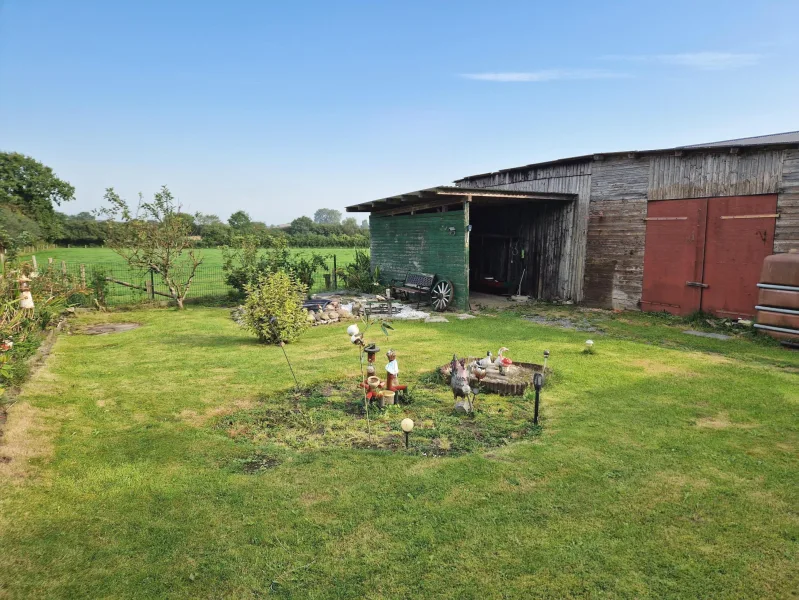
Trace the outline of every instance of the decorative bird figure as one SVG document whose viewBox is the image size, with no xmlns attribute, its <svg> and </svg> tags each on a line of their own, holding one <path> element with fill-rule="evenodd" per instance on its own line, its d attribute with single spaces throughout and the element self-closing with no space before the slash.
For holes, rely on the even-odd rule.
<svg viewBox="0 0 799 600">
<path fill-rule="evenodd" d="M 478 361 L 477 362 L 480 367 L 487 368 L 493 365 L 493 356 L 491 352 L 492 351 L 488 351 L 486 357 Z"/>
<path fill-rule="evenodd" d="M 501 347 L 498 351 L 496 360 L 494 362 L 495 366 L 500 367 L 504 367 L 506 368 L 512 365 L 512 360 L 508 358 L 503 356 L 503 353 L 510 350 L 506 347 Z"/>
<path fill-rule="evenodd" d="M 465 359 L 458 360 L 456 355 L 453 355 L 453 358 L 450 364 L 451 374 L 451 380 L 450 384 L 452 389 L 454 398 L 462 397 L 468 400 L 471 390 L 468 379 L 468 375 L 465 368 Z"/>
</svg>

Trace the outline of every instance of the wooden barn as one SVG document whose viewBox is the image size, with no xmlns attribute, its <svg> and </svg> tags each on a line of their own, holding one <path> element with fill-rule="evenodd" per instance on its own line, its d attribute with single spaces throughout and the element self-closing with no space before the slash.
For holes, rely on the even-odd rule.
<svg viewBox="0 0 799 600">
<path fill-rule="evenodd" d="M 372 262 L 385 279 L 402 279 L 410 273 L 430 273 L 454 285 L 453 306 L 467 308 L 470 290 L 510 294 L 518 292 L 536 299 L 573 301 L 595 307 L 651 310 L 685 314 L 700 310 L 730 317 L 754 315 L 760 270 L 764 257 L 799 247 L 799 131 L 660 150 L 603 153 L 567 158 L 465 177 L 454 184 L 397 195 L 347 207 L 347 212 L 370 212 Z"/>
</svg>

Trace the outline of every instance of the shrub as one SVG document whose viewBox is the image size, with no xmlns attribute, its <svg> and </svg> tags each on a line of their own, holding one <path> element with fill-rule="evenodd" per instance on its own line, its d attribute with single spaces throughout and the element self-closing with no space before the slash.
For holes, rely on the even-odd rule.
<svg viewBox="0 0 799 600">
<path fill-rule="evenodd" d="M 267 275 L 281 271 L 288 273 L 310 290 L 314 283 L 314 275 L 317 270 L 327 268 L 327 262 L 324 256 L 313 252 L 308 258 L 292 257 L 290 249 L 284 237 L 273 237 L 267 249 L 262 251 L 257 236 L 246 235 L 233 239 L 234 247 L 223 247 L 223 269 L 226 275 L 226 282 L 241 294 L 245 293 L 246 286 L 253 283 L 262 275 Z"/>
<path fill-rule="evenodd" d="M 355 260 L 341 269 L 337 273 L 344 279 L 347 289 L 370 293 L 374 293 L 376 288 L 379 287 L 379 268 L 372 269 L 369 255 L 366 251 L 355 250 Z"/>
<path fill-rule="evenodd" d="M 306 293 L 305 286 L 282 270 L 270 275 L 259 274 L 254 282 L 246 284 L 245 289 L 247 296 L 244 306 L 243 320 L 246 328 L 256 334 L 261 342 L 274 344 L 295 341 L 308 326 L 306 311 L 301 307 Z"/>
</svg>

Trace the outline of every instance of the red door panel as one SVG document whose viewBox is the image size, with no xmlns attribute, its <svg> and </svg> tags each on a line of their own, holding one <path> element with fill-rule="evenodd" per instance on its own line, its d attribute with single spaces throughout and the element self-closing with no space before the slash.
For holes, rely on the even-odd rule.
<svg viewBox="0 0 799 600">
<path fill-rule="evenodd" d="M 690 199 L 649 202 L 648 209 L 644 263 L 643 290 L 641 304 L 644 311 L 661 311 L 684 315 L 699 310 L 701 305 L 701 288 L 689 286 L 686 282 L 701 282 L 705 242 L 704 238 L 707 205 L 704 199 Z"/>
<path fill-rule="evenodd" d="M 773 251 L 777 195 L 748 196 L 712 198 L 708 202 L 708 212 L 705 250 L 704 283 L 708 286 L 703 290 L 701 306 L 703 311 L 730 318 L 754 316 L 758 293 L 757 285 L 764 259 Z"/>
</svg>

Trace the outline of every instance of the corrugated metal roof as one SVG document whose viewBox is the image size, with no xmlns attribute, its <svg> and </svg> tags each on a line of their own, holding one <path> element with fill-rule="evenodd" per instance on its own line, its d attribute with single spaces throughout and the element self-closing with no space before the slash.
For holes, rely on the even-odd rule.
<svg viewBox="0 0 799 600">
<path fill-rule="evenodd" d="M 740 138 L 709 143 L 682 146 L 679 148 L 705 148 L 755 145 L 784 144 L 799 143 L 799 131 L 781 133 Z"/>
<path fill-rule="evenodd" d="M 655 154 L 672 152 L 682 150 L 697 150 L 718 148 L 747 147 L 799 144 L 799 131 L 788 132 L 698 144 L 651 150 L 597 153 L 570 157 L 535 163 L 490 172 L 467 176 L 455 181 L 456 183 L 494 175 L 541 167 L 589 160 L 598 156 L 614 156 Z"/>
<path fill-rule="evenodd" d="M 347 212 L 372 212 L 390 209 L 398 211 L 409 211 L 417 207 L 430 204 L 439 205 L 450 203 L 463 202 L 467 197 L 471 197 L 473 201 L 498 201 L 503 200 L 532 201 L 570 201 L 575 198 L 575 194 L 534 192 L 485 188 L 471 188 L 452 186 L 440 186 L 406 193 L 349 206 L 345 208 Z"/>
</svg>

